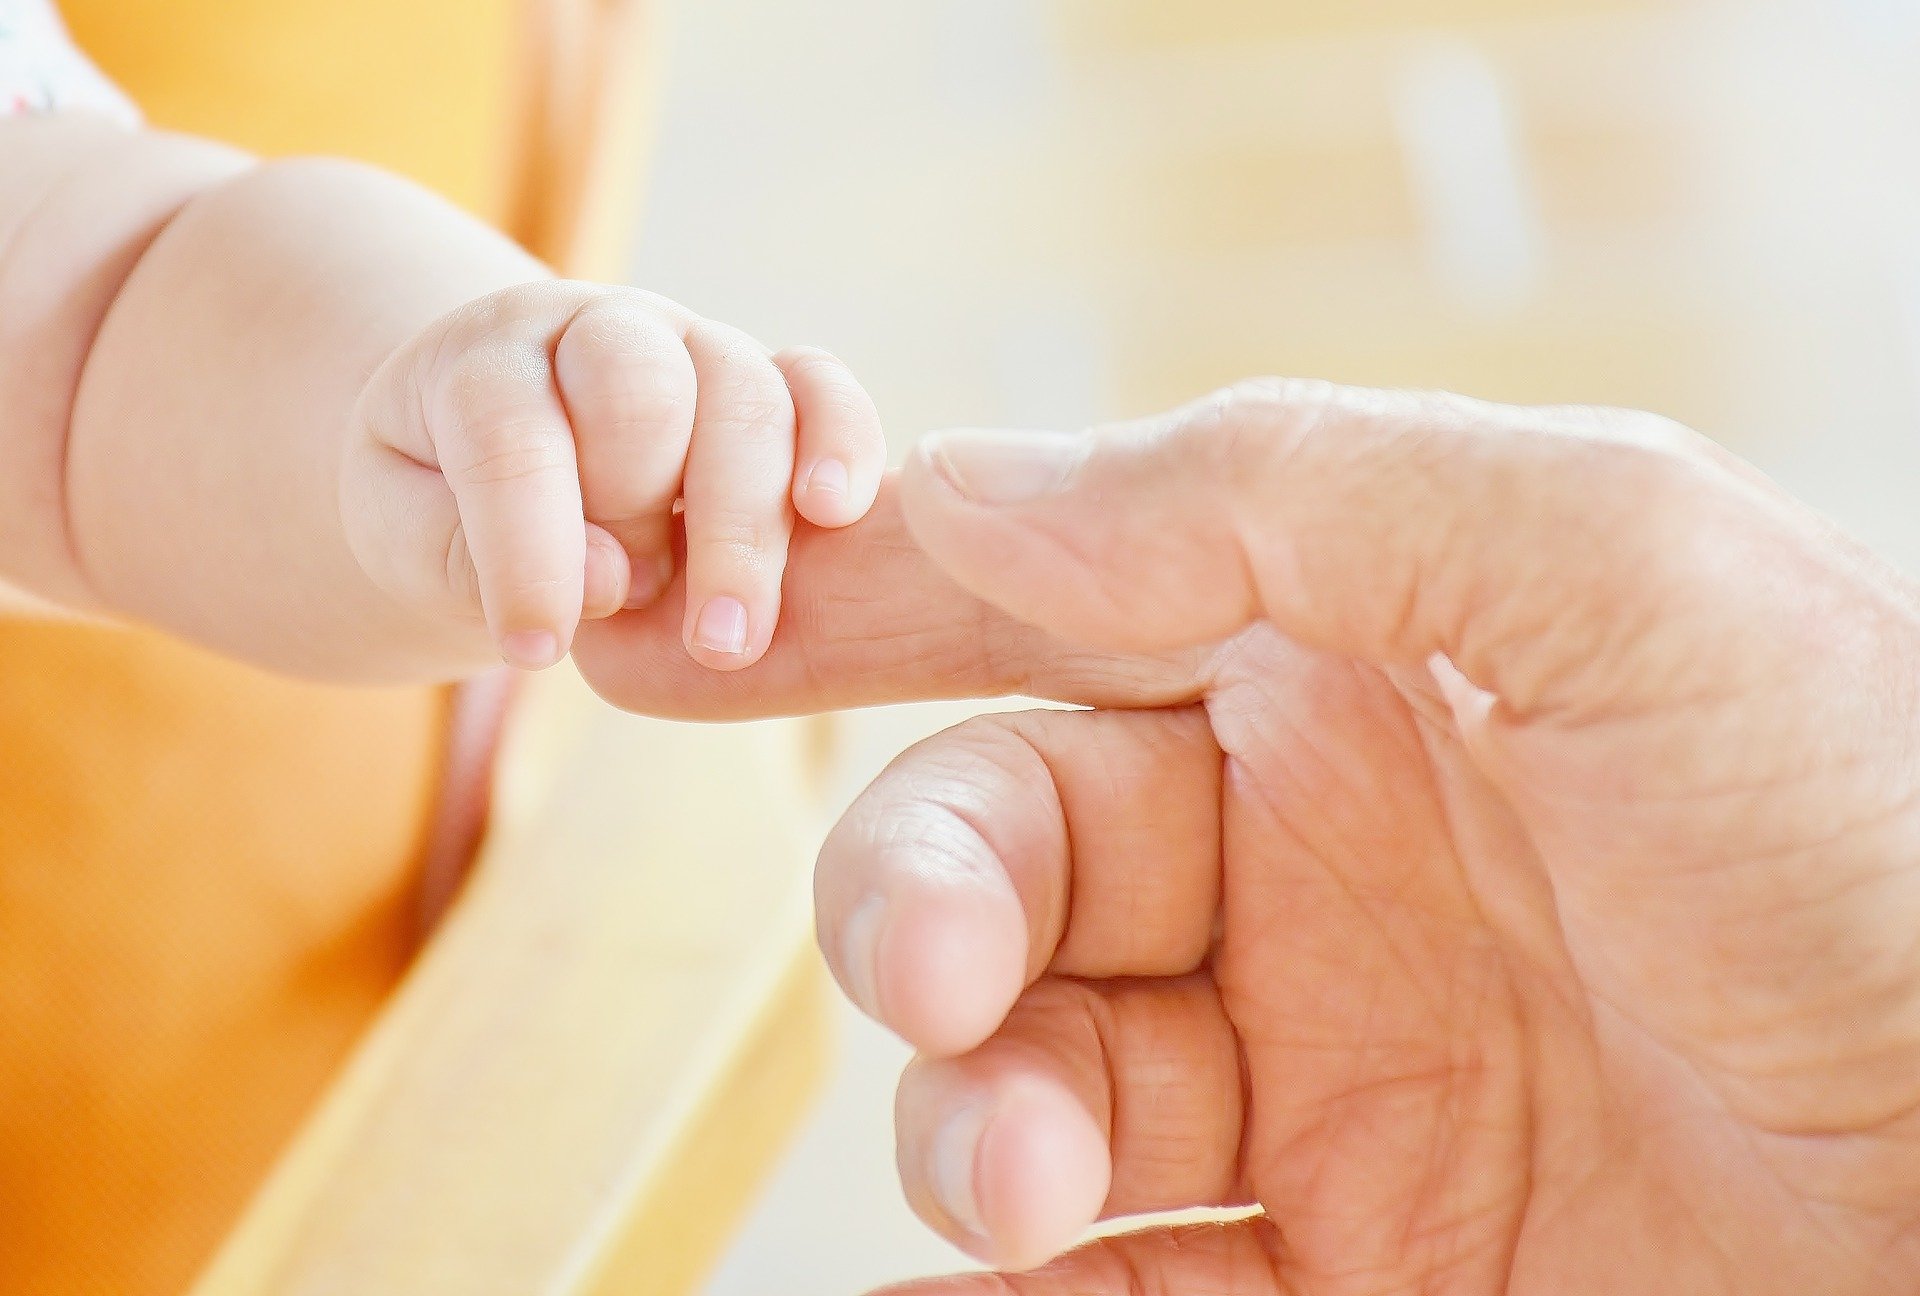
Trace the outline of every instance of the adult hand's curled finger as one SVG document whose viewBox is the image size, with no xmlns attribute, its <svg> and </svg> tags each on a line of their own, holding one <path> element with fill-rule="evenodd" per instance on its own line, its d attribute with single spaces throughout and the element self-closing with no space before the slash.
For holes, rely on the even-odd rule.
<svg viewBox="0 0 1920 1296">
<path fill-rule="evenodd" d="M 1198 705 L 980 721 L 910 752 L 859 803 L 822 853 L 822 938 L 844 984 L 926 1054 L 902 1083 L 902 1174 L 923 1216 L 984 1258 L 1017 1269 L 1039 1264 L 1096 1218 L 1195 1205 L 1259 1205 L 1264 1217 L 1199 1233 L 1153 1230 L 1099 1243 L 1026 1276 L 959 1281 L 940 1293 L 1358 1293 L 1905 1292 L 1920 1276 L 1920 710 L 1920 603 L 1910 585 L 1737 462 L 1663 420 L 1612 411 L 1511 409 L 1449 398 L 1274 383 L 1239 388 L 1166 418 L 1082 435 L 947 433 L 928 439 L 903 476 L 904 516 L 924 551 L 970 592 L 1061 640 L 1122 654 L 1202 649 Z"/>
</svg>

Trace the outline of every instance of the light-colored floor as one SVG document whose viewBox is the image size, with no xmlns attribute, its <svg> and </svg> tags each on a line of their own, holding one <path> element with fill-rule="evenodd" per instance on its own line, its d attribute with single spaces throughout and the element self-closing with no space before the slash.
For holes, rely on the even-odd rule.
<svg viewBox="0 0 1920 1296">
<path fill-rule="evenodd" d="M 840 351 L 872 387 L 898 450 L 933 425 L 1062 426 L 1158 408 L 1235 377 L 1278 371 L 1385 385 L 1447 386 L 1501 399 L 1649 405 L 1719 437 L 1909 566 L 1920 563 L 1920 18 L 1883 0 L 1430 0 L 1362 6 L 1325 0 L 672 0 L 663 127 L 637 280 L 778 345 L 811 342 Z M 870 1285 L 959 1263 L 901 1205 L 891 1169 L 890 1092 L 905 1050 L 849 1013 L 835 1086 L 712 1285 L 710 1296 L 854 1296 Z M 965 713 L 948 708 L 861 718 L 846 792 L 907 741 Z"/>
<path fill-rule="evenodd" d="M 963 1270 L 970 1262 L 918 1223 L 904 1205 L 894 1179 L 890 1120 L 892 1080 L 907 1060 L 904 1048 L 877 1029 L 847 1014 L 841 1070 L 829 1097 L 708 1290 L 709 1296 L 853 1296 L 890 1281 Z"/>
<path fill-rule="evenodd" d="M 854 1296 L 887 1282 L 969 1268 L 968 1260 L 921 1225 L 906 1208 L 895 1179 L 891 1116 L 893 1082 L 910 1057 L 905 1045 L 844 1004 L 839 1013 L 836 1069 L 826 1096 L 753 1213 L 735 1247 L 708 1289 L 707 1296 Z M 915 740 L 962 719 L 977 708 L 938 704 L 897 709 L 870 716 L 854 730 L 838 801 L 847 799 L 892 756 Z"/>
</svg>

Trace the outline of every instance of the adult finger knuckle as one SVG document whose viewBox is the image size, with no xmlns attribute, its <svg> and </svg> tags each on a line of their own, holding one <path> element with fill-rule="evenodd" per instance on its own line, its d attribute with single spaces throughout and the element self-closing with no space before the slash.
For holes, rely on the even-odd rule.
<svg viewBox="0 0 1920 1296">
<path fill-rule="evenodd" d="M 1211 474 L 1228 481 L 1244 481 L 1249 473 L 1275 466 L 1276 461 L 1295 458 L 1316 447 L 1337 412 L 1353 403 L 1352 394 L 1328 382 L 1268 377 L 1243 381 L 1219 390 L 1175 415 L 1168 436 L 1180 458 L 1197 464 Z"/>
<path fill-rule="evenodd" d="M 1668 417 L 1646 411 L 1598 405 L 1555 406 L 1538 411 L 1540 427 L 1573 440 L 1612 446 L 1633 447 L 1667 454 L 1687 462 L 1699 463 L 1709 460 L 1708 441 L 1697 431 Z"/>
<path fill-rule="evenodd" d="M 982 716 L 969 718 L 945 732 L 937 748 L 927 753 L 930 764 L 958 777 L 972 778 L 986 771 L 1018 781 L 1051 777 L 1035 733 L 1030 731 L 1023 717 L 1017 714 L 1010 716 Z"/>
<path fill-rule="evenodd" d="M 995 844 L 1005 831 L 1027 832 L 1038 830 L 1042 836 L 1052 836 L 1059 825 L 1060 807 L 1053 773 L 1036 731 L 1018 716 L 974 716 L 915 748 L 909 766 L 913 785 L 926 803 L 935 804 L 984 843 Z"/>
<path fill-rule="evenodd" d="M 1726 479 L 1687 448 L 1671 449 L 1633 441 L 1607 441 L 1587 447 L 1576 477 L 1596 550 L 1612 556 L 1609 566 L 1623 599 L 1663 601 L 1675 594 L 1688 599 L 1712 593 L 1729 575 L 1729 560 L 1740 546 L 1742 529 L 1751 521 L 1741 493 L 1728 490 Z M 1569 519 L 1568 527 L 1579 527 L 1580 519 Z"/>
<path fill-rule="evenodd" d="M 1686 535 L 1702 517 L 1702 502 L 1710 483 L 1692 457 L 1674 450 L 1630 441 L 1605 441 L 1585 448 L 1585 470 L 1595 475 L 1595 497 L 1631 507 L 1641 521 L 1640 529 L 1666 536 Z"/>
</svg>

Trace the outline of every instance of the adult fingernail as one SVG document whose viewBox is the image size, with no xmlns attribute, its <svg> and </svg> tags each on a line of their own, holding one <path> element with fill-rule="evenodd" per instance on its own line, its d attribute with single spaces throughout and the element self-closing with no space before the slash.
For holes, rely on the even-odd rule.
<svg viewBox="0 0 1920 1296">
<path fill-rule="evenodd" d="M 955 1113 L 936 1131 L 931 1150 L 930 1176 L 932 1189 L 943 1212 L 958 1229 L 977 1238 L 985 1238 L 986 1232 L 979 1207 L 976 1184 L 979 1147 L 988 1122 L 989 1113 L 984 1107 L 968 1106 Z"/>
<path fill-rule="evenodd" d="M 528 671 L 541 671 L 553 665 L 563 656 L 558 635 L 545 631 L 525 631 L 508 634 L 501 641 L 502 656 L 509 665 Z"/>
<path fill-rule="evenodd" d="M 803 484 L 805 493 L 836 498 L 845 498 L 850 492 L 850 474 L 847 465 L 839 459 L 821 459 L 810 470 Z"/>
<path fill-rule="evenodd" d="M 933 434 L 922 444 L 934 467 L 955 491 L 974 502 L 987 505 L 1019 504 L 1042 498 L 1061 490 L 1092 451 L 1092 438 L 1084 433 L 1024 432 L 989 430 L 957 430 Z"/>
<path fill-rule="evenodd" d="M 884 923 L 885 901 L 877 896 L 863 901 L 847 919 L 843 928 L 840 949 L 843 975 L 848 995 L 859 1008 L 877 1020 L 881 1015 L 878 975 L 879 951 Z"/>
<path fill-rule="evenodd" d="M 636 560 L 632 564 L 629 593 L 624 605 L 629 611 L 642 608 L 656 601 L 671 582 L 674 572 L 673 560 L 663 554 Z"/>
<path fill-rule="evenodd" d="M 736 656 L 745 653 L 748 634 L 747 610 L 738 598 L 722 596 L 711 600 L 700 611 L 694 627 L 693 642 L 697 646 L 713 652 Z"/>
</svg>

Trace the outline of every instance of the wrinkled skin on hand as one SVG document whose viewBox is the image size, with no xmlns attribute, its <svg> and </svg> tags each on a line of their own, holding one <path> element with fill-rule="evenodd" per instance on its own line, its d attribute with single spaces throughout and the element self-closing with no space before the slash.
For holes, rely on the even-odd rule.
<svg viewBox="0 0 1920 1296">
<path fill-rule="evenodd" d="M 759 669 L 684 698 L 701 715 L 798 708 L 932 692 L 1031 691 L 1095 706 L 974 720 L 905 754 L 854 807 L 823 851 L 819 888 L 823 944 L 849 993 L 923 1052 L 901 1084 L 902 1179 L 927 1221 L 1006 1273 L 913 1286 L 950 1295 L 1577 1296 L 1587 1293 L 1908 1293 L 1920 1286 L 1920 608 L 1912 586 L 1738 462 L 1662 420 L 1610 411 L 1505 409 L 1448 398 L 1261 383 L 1144 424 L 1022 443 L 953 433 L 929 441 L 871 523 L 802 557 L 812 610 Z M 582 661 L 609 697 L 651 707 L 680 681 L 642 652 L 641 624 L 605 627 Z M 1094 1220 L 1199 1206 L 1259 1207 L 1232 1224 L 1142 1229 L 1050 1259 Z"/>
</svg>

